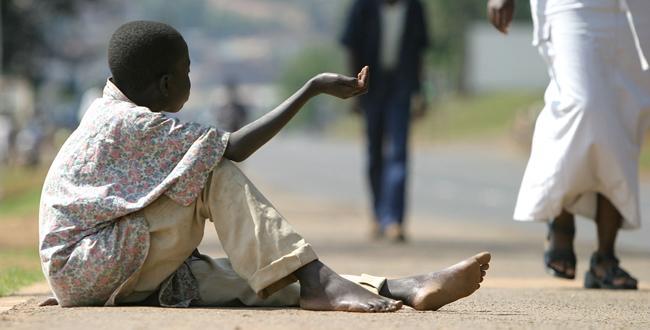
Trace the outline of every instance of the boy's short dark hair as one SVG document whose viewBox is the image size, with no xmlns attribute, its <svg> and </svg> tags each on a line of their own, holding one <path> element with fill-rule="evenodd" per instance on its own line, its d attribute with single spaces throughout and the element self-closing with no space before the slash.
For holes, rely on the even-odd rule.
<svg viewBox="0 0 650 330">
<path fill-rule="evenodd" d="M 181 34 L 174 28 L 164 23 L 149 21 L 132 21 L 121 26 L 114 32 L 109 42 L 108 53 L 108 63 L 112 76 L 118 87 L 131 92 L 140 92 L 149 84 L 158 79 L 164 74 L 169 72 L 171 67 L 187 50 L 187 46 Z"/>
</svg>

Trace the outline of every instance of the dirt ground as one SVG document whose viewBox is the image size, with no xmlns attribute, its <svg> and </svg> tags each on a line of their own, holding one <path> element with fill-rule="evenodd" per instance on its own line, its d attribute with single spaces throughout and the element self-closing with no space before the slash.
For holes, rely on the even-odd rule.
<svg viewBox="0 0 650 330">
<path fill-rule="evenodd" d="M 472 296 L 446 306 L 435 312 L 420 312 L 407 308 L 388 314 L 370 314 L 304 311 L 296 308 L 207 308 L 172 309 L 143 307 L 81 308 L 37 307 L 37 302 L 45 297 L 47 289 L 43 284 L 8 299 L 16 299 L 22 303 L 0 314 L 0 329 L 154 329 L 218 328 L 223 329 L 362 329 L 498 328 L 650 328 L 650 254 L 642 251 L 621 251 L 622 265 L 642 281 L 640 291 L 622 292 L 581 289 L 581 281 L 592 246 L 578 246 L 578 279 L 574 281 L 554 279 L 544 273 L 541 261 L 543 225 L 537 235 L 517 230 L 506 221 L 501 225 L 478 225 L 472 222 L 460 223 L 438 218 L 413 218 L 409 225 L 410 240 L 408 244 L 396 245 L 386 242 L 370 242 L 367 238 L 368 217 L 359 206 L 336 204 L 277 194 L 270 194 L 280 210 L 316 249 L 323 261 L 341 273 L 357 274 L 363 272 L 394 277 L 440 269 L 477 252 L 487 250 L 493 253 L 491 267 L 482 288 Z M 212 228 L 208 226 L 202 252 L 216 256 L 223 255 Z"/>
<path fill-rule="evenodd" d="M 25 216 L 26 217 L 16 217 L 2 218 L 0 225 L 0 249 L 5 248 L 12 248 L 16 249 L 25 248 L 35 248 L 38 243 L 38 220 L 36 216 L 29 217 Z"/>
</svg>

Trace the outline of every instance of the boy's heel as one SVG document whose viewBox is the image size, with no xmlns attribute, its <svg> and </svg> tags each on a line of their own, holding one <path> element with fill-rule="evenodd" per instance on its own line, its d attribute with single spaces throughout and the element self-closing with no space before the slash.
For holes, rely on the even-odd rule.
<svg viewBox="0 0 650 330">
<path fill-rule="evenodd" d="M 587 271 L 585 274 L 584 284 L 584 288 L 593 289 L 597 289 L 601 287 L 599 282 L 595 275 L 590 271 Z"/>
</svg>

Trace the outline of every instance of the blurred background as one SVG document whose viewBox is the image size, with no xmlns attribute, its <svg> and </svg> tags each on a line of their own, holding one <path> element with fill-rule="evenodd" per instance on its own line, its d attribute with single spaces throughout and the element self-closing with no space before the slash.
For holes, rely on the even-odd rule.
<svg viewBox="0 0 650 330">
<path fill-rule="evenodd" d="M 168 1 L 146 0 L 0 0 L 0 296 L 20 286 L 42 279 L 37 256 L 38 201 L 42 181 L 55 152 L 78 123 L 90 101 L 99 96 L 109 74 L 105 50 L 111 34 L 119 25 L 134 19 L 160 20 L 176 27 L 188 41 L 191 59 L 192 96 L 179 117 L 220 126 L 217 109 L 224 107 L 234 96 L 247 113 L 240 121 L 248 121 L 273 108 L 315 74 L 324 71 L 347 73 L 344 51 L 338 41 L 351 0 L 184 0 Z M 412 141 L 415 157 L 412 178 L 413 214 L 425 215 L 437 212 L 451 219 L 477 219 L 508 224 L 525 161 L 536 114 L 541 109 L 543 88 L 548 81 L 544 65 L 531 44 L 532 29 L 528 1 L 519 1 L 515 21 L 507 38 L 495 32 L 485 19 L 485 0 L 424 0 L 432 43 L 426 55 L 424 89 L 429 107 L 427 115 L 415 124 Z M 363 133 L 360 119 L 349 113 L 350 103 L 320 96 L 308 104 L 279 139 L 245 164 L 254 176 L 278 190 L 364 205 L 367 201 L 363 171 Z M 645 169 L 650 163 L 647 151 L 643 156 Z M 286 180 L 306 172 L 304 179 Z M 332 158 L 343 163 L 331 164 Z"/>
</svg>

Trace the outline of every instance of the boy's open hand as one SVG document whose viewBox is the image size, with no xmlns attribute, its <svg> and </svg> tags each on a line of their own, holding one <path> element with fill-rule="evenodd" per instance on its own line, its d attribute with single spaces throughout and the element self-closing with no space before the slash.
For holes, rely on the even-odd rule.
<svg viewBox="0 0 650 330">
<path fill-rule="evenodd" d="M 366 65 L 358 74 L 356 78 L 346 76 L 332 73 L 322 73 L 312 78 L 311 82 L 314 90 L 320 93 L 324 93 L 344 99 L 366 93 L 368 90 L 368 85 L 369 69 Z"/>
</svg>

